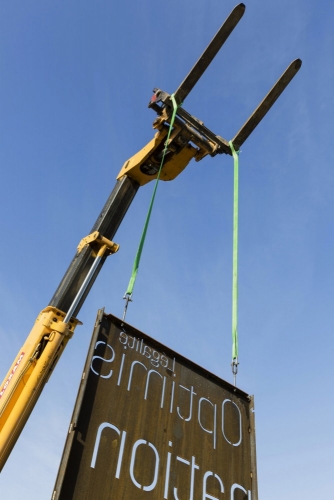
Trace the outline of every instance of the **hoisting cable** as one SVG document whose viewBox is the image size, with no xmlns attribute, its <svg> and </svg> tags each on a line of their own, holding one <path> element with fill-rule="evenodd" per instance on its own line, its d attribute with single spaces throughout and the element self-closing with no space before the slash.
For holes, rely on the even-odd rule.
<svg viewBox="0 0 334 500">
<path fill-rule="evenodd" d="M 152 196 L 141 237 L 136 255 L 134 261 L 132 272 L 128 286 L 126 291 L 123 297 L 126 301 L 122 319 L 125 321 L 126 314 L 129 302 L 131 302 L 132 298 L 133 290 L 137 275 L 142 252 L 146 236 L 147 230 L 151 215 L 152 210 L 159 181 L 161 172 L 164 163 L 166 152 L 167 154 L 168 145 L 175 118 L 177 110 L 182 104 L 177 104 L 173 93 L 170 97 L 173 105 L 173 111 L 169 127 L 167 138 L 165 144 L 159 169 L 154 188 Z"/>
<path fill-rule="evenodd" d="M 236 378 L 238 371 L 239 362 L 238 361 L 238 213 L 239 169 L 239 151 L 235 151 L 232 141 L 228 141 L 230 146 L 234 161 L 234 185 L 233 208 L 233 254 L 232 287 L 232 363 L 231 363 L 234 380 L 234 384 L 236 387 Z"/>
</svg>

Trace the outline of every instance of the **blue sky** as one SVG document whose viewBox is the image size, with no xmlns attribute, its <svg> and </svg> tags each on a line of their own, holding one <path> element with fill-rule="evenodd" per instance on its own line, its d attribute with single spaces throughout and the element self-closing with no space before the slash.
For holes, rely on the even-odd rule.
<svg viewBox="0 0 334 500">
<path fill-rule="evenodd" d="M 246 14 L 183 106 L 218 134 L 230 140 L 290 62 L 299 56 L 304 62 L 298 75 L 245 144 L 240 157 L 239 316 L 240 366 L 237 385 L 255 396 L 259 493 L 260 499 L 281 500 L 327 498 L 333 489 L 334 439 L 332 430 L 333 400 L 333 304 L 334 238 L 333 234 L 334 184 L 332 137 L 334 122 L 333 88 L 334 4 L 326 0 L 252 1 L 246 4 Z M 0 227 L 3 242 L 0 248 L 0 378 L 4 377 L 40 310 L 47 306 L 82 237 L 87 235 L 114 184 L 123 163 L 151 139 L 154 113 L 146 107 L 154 86 L 173 93 L 236 3 L 231 1 L 171 0 L 168 4 L 151 0 L 118 2 L 78 0 L 14 0 L 0 3 L 0 165 Z M 173 183 L 160 183 L 128 319 L 129 323 L 230 382 L 233 163 L 230 157 L 221 156 L 191 164 Z M 0 498 L 20 497 L 43 500 L 51 495 L 86 354 L 98 307 L 118 316 L 123 312 L 123 299 L 153 187 L 153 183 L 141 188 L 114 240 L 122 246 L 119 252 L 108 260 L 78 317 L 85 325 L 78 327 L 0 477 Z"/>
</svg>

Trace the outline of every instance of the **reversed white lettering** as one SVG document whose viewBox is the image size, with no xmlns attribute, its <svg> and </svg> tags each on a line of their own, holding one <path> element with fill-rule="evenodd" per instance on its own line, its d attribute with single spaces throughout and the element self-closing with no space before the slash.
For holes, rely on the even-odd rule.
<svg viewBox="0 0 334 500">
<path fill-rule="evenodd" d="M 186 418 L 181 415 L 179 409 L 179 405 L 177 408 L 177 412 L 180 417 L 181 418 L 186 421 L 190 421 L 192 417 L 193 401 L 193 396 L 197 394 L 194 391 L 194 389 L 192 385 L 190 389 L 189 389 L 181 385 L 179 385 L 179 387 L 189 392 L 190 392 L 190 401 L 189 412 L 189 416 Z"/>
<path fill-rule="evenodd" d="M 130 476 L 133 482 L 137 488 L 141 489 L 141 488 L 145 491 L 152 491 L 155 487 L 157 483 L 158 477 L 159 461 L 159 455 L 157 450 L 153 444 L 143 439 L 138 439 L 135 443 L 132 450 L 130 466 Z M 140 445 L 148 445 L 154 451 L 155 455 L 155 463 L 154 476 L 153 480 L 151 484 L 146 486 L 141 485 L 134 477 L 134 470 L 136 453 L 137 449 Z"/>
<path fill-rule="evenodd" d="M 105 375 L 103 375 L 97 372 L 93 367 L 94 360 L 97 359 L 110 363 L 115 359 L 115 353 L 113 347 L 108 344 L 102 341 L 98 341 L 95 346 L 95 349 L 97 349 L 98 345 L 102 344 L 107 345 L 107 346 L 111 351 L 111 356 L 113 356 L 109 359 L 104 358 L 100 356 L 93 356 L 92 358 L 91 365 L 91 369 L 94 373 L 102 378 L 106 378 L 104 379 L 110 378 L 114 370 L 110 370 L 109 374 Z"/>
<path fill-rule="evenodd" d="M 216 426 L 217 428 L 216 421 L 216 412 L 217 408 L 216 404 L 213 404 L 209 399 L 201 397 L 199 401 L 198 410 L 198 421 L 200 425 L 201 428 L 206 432 L 210 434 L 213 434 L 213 448 L 216 449 Z M 211 430 L 207 429 L 202 425 L 201 420 L 201 411 L 202 403 L 206 402 L 210 404 L 213 408 L 213 429 Z"/>
<path fill-rule="evenodd" d="M 210 471 L 208 471 L 204 474 L 203 481 L 203 495 L 202 500 L 207 500 L 205 499 L 214 500 L 219 500 L 218 498 L 211 495 L 207 493 L 207 481 L 208 477 L 212 476 L 218 480 L 220 487 L 220 492 L 224 494 L 224 488 L 223 483 L 220 477 L 216 474 Z"/>
<path fill-rule="evenodd" d="M 242 440 L 242 418 L 240 410 L 238 406 L 232 401 L 228 399 L 225 399 L 222 404 L 222 430 L 224 437 L 225 438 L 227 442 L 233 446 L 238 446 L 241 444 Z M 238 412 L 239 416 L 239 439 L 236 443 L 232 443 L 226 436 L 225 431 L 225 405 L 226 403 L 230 403 L 235 406 Z"/>
</svg>

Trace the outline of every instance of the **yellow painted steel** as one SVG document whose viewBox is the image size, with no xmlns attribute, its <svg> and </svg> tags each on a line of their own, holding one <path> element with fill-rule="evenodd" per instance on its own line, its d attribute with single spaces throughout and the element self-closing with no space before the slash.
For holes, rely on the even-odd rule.
<svg viewBox="0 0 334 500">
<path fill-rule="evenodd" d="M 72 336 L 77 325 L 82 323 L 73 317 L 65 324 L 66 313 L 54 307 L 49 306 L 41 311 L 28 337 L 19 352 L 0 387 L 0 472 L 3 467 L 31 412 L 42 390 L 65 347 L 68 341 Z M 78 253 L 89 244 L 91 248 L 92 256 L 101 258 L 106 255 L 112 254 L 118 251 L 119 245 L 106 238 L 97 231 L 82 239 L 78 247 Z"/>
<path fill-rule="evenodd" d="M 27 339 L 15 359 L 0 388 L 0 470 L 2 469 L 40 394 L 52 371 L 79 321 L 72 318 L 68 324 L 63 323 L 66 313 L 50 306 L 41 311 Z M 118 175 L 117 179 L 127 176 L 135 180 L 141 186 L 156 178 L 160 165 L 162 152 L 167 136 L 169 127 L 162 122 L 155 125 L 158 130 L 153 139 L 141 150 L 127 161 Z M 172 180 L 177 177 L 194 157 L 198 162 L 207 152 L 190 144 L 190 135 L 185 141 L 180 126 L 174 125 L 167 147 L 167 153 L 160 177 L 162 181 Z M 117 252 L 120 246 L 106 238 L 96 231 L 82 239 L 77 248 L 79 254 L 87 245 L 91 247 L 92 257 L 101 257 Z M 148 174 L 149 169 L 153 175 Z"/>
<path fill-rule="evenodd" d="M 68 324 L 64 323 L 65 313 L 50 306 L 41 311 L 37 318 L 34 326 L 0 387 L 0 470 L 2 469 L 40 394 L 52 371 L 79 321 L 72 318 Z M 158 173 L 169 127 L 163 123 L 165 116 L 153 126 L 158 129 L 153 139 L 141 150 L 127 161 L 118 175 L 117 179 L 127 176 L 135 180 L 141 186 L 156 178 Z M 200 148 L 194 147 L 190 142 L 192 135 L 185 136 L 183 131 L 178 125 L 174 125 L 172 133 L 168 142 L 165 160 L 160 176 L 161 180 L 172 180 L 179 175 L 193 158 L 198 161 L 209 152 Z M 77 248 L 79 254 L 85 247 L 90 246 L 93 257 L 101 257 L 117 252 L 120 246 L 106 238 L 96 231 L 82 239 Z"/>
<path fill-rule="evenodd" d="M 65 313 L 50 306 L 41 311 L 27 339 L 6 376 L 0 390 L 0 470 L 2 469 L 37 400 L 40 393 L 48 379 L 68 341 L 72 336 L 76 325 L 82 323 L 76 319 L 72 319 L 67 325 L 63 321 Z"/>
<path fill-rule="evenodd" d="M 102 245 L 106 245 L 106 249 L 108 254 L 116 253 L 119 249 L 119 245 L 115 243 L 101 235 L 97 230 L 82 239 L 79 244 L 77 248 L 79 254 L 86 246 L 90 245 L 93 251 L 91 256 L 96 257 L 98 254 L 98 248 L 102 246 Z"/>
<path fill-rule="evenodd" d="M 117 177 L 118 181 L 126 175 L 137 182 L 141 186 L 142 186 L 155 179 L 157 176 L 161 160 L 157 153 L 161 152 L 164 146 L 164 141 L 167 137 L 168 131 L 168 126 L 163 126 L 155 135 L 153 139 L 143 148 L 133 156 L 125 162 Z M 197 155 L 199 150 L 190 144 L 176 145 L 175 137 L 182 131 L 179 127 L 175 125 L 169 141 L 169 145 L 172 149 L 168 151 L 165 160 L 164 165 L 161 172 L 160 179 L 165 181 L 169 181 L 174 179 L 183 171 L 193 157 Z M 153 167 L 157 172 L 151 175 L 143 172 L 143 166 Z"/>
</svg>

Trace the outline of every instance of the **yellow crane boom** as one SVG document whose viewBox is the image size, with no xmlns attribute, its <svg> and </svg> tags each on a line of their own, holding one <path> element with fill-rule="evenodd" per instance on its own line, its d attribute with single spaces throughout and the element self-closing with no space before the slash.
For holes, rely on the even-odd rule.
<svg viewBox="0 0 334 500">
<path fill-rule="evenodd" d="M 158 172 L 172 114 L 172 107 L 170 95 L 159 89 L 155 89 L 148 106 L 159 114 L 152 125 L 157 131 L 153 139 L 141 150 L 125 162 L 117 178 L 116 184 L 91 231 L 80 243 L 74 257 L 48 306 L 40 312 L 28 337 L 15 359 L 0 387 L 0 470 L 2 469 L 41 392 L 79 321 L 77 315 L 108 255 L 115 253 L 119 247 L 111 241 L 123 219 L 139 187 L 156 178 Z M 197 162 L 208 155 L 231 154 L 231 150 L 228 142 L 205 127 L 202 122 L 179 106 L 167 148 L 167 152 L 160 179 L 166 181 L 174 179 L 188 164 L 193 157 Z M 181 104 L 209 65 L 243 15 L 246 7 L 241 3 L 235 7 L 202 55 L 174 94 L 177 104 Z M 295 75 L 301 66 L 301 60 L 293 61 L 245 124 L 231 141 L 237 150 L 251 133 Z"/>
</svg>

